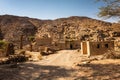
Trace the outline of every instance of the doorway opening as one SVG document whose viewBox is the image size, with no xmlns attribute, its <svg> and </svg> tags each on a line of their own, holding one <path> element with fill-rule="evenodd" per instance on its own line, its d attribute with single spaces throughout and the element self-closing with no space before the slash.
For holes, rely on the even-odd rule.
<svg viewBox="0 0 120 80">
<path fill-rule="evenodd" d="M 70 49 L 73 49 L 73 45 L 71 43 L 70 45 Z"/>
</svg>

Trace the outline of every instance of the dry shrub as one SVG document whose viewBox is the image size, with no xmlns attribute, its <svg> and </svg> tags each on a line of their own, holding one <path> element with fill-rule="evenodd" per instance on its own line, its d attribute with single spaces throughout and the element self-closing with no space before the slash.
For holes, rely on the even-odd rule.
<svg viewBox="0 0 120 80">
<path fill-rule="evenodd" d="M 104 54 L 103 55 L 103 59 L 120 59 L 120 51 L 109 50 L 109 51 Z"/>
<path fill-rule="evenodd" d="M 24 55 L 21 54 L 17 55 L 13 55 L 9 56 L 9 59 L 7 59 L 11 62 L 24 62 L 28 60 L 28 58 Z"/>
<path fill-rule="evenodd" d="M 24 62 L 28 60 L 29 59 L 25 56 L 20 54 L 18 55 L 19 54 L 15 55 L 11 55 L 7 58 L 3 58 L 0 62 L 0 66 L 2 64 L 8 64 L 15 63 Z"/>
</svg>

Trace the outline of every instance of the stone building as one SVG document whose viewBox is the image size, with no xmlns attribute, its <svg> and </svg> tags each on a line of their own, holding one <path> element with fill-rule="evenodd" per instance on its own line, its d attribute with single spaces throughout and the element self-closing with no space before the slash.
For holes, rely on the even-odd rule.
<svg viewBox="0 0 120 80">
<path fill-rule="evenodd" d="M 109 50 L 113 50 L 114 48 L 114 41 L 102 41 L 96 42 L 92 42 L 86 41 L 88 42 L 81 42 L 81 53 L 84 55 L 90 56 L 93 55 L 100 55 L 105 53 Z"/>
</svg>

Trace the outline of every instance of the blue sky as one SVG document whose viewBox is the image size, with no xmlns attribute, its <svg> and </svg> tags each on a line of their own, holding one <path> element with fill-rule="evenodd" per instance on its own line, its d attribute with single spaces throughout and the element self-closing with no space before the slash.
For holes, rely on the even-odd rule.
<svg viewBox="0 0 120 80">
<path fill-rule="evenodd" d="M 98 9 L 99 7 L 103 5 L 103 3 L 99 2 L 100 3 L 96 3 L 95 0 L 0 0 L 0 15 L 8 14 L 12 15 L 23 16 L 27 16 L 32 18 L 45 19 L 55 19 L 64 17 L 75 16 L 85 16 L 97 19 L 101 19 L 97 17 L 97 14 L 99 10 Z M 116 20 L 110 19 L 106 21 L 112 21 L 112 22 Z"/>
</svg>

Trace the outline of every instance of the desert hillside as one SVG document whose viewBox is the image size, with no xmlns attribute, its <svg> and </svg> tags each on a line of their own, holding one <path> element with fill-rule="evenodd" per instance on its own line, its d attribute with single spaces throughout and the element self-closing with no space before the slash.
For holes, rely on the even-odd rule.
<svg viewBox="0 0 120 80">
<path fill-rule="evenodd" d="M 13 42 L 17 45 L 20 43 L 18 43 L 20 39 L 19 40 L 20 35 L 24 35 L 24 45 L 28 44 L 29 43 L 28 38 L 30 36 L 39 37 L 43 37 L 41 36 L 47 35 L 53 39 L 53 41 L 56 41 L 61 40 L 65 38 L 69 38 L 71 33 L 75 38 L 82 40 L 96 40 L 97 32 L 100 31 L 102 32 L 102 34 L 106 40 L 113 40 L 116 38 L 112 37 L 117 34 L 118 35 L 119 30 L 120 32 L 119 27 L 120 27 L 119 24 L 106 22 L 94 19 L 93 19 L 86 17 L 82 17 L 74 16 L 66 18 L 62 18 L 54 20 L 41 20 L 32 18 L 24 17 L 15 16 L 9 15 L 4 15 L 0 16 L 0 39 L 3 39 L 7 41 Z"/>
</svg>

